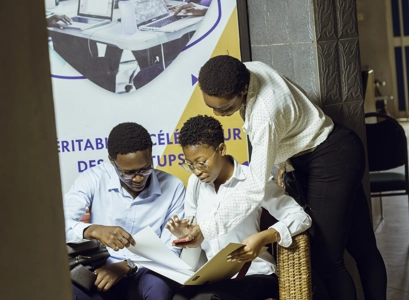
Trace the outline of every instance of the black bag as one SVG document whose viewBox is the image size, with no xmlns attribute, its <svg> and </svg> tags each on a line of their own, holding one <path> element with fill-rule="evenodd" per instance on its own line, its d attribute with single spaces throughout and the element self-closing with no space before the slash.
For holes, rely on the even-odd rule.
<svg viewBox="0 0 409 300">
<path fill-rule="evenodd" d="M 285 190 L 288 195 L 295 199 L 298 204 L 303 207 L 304 211 L 311 216 L 311 210 L 306 201 L 307 185 L 305 180 L 303 176 L 299 176 L 301 175 L 295 171 L 290 172 L 284 172 L 282 176 L 282 180 L 285 187 Z M 311 236 L 315 235 L 314 234 L 314 229 L 312 224 L 308 231 Z"/>
<path fill-rule="evenodd" d="M 93 270 L 102 266 L 105 264 L 109 256 L 110 256 L 108 251 L 105 246 L 97 240 L 90 240 L 85 242 L 77 243 L 66 243 L 69 259 L 69 263 L 71 279 L 73 282 L 88 291 L 93 287 L 96 277 L 96 276 L 93 272 Z"/>
</svg>

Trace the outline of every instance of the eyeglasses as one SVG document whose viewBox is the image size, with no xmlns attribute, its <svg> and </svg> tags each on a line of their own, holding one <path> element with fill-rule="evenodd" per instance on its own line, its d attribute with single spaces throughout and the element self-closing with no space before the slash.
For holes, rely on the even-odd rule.
<svg viewBox="0 0 409 300">
<path fill-rule="evenodd" d="M 218 149 L 218 146 L 210 158 L 203 162 L 198 162 L 195 164 L 194 165 L 187 163 L 186 162 L 181 165 L 183 169 L 189 172 L 191 172 L 193 173 L 195 169 L 201 171 L 207 170 L 208 168 L 208 163 L 213 157 Z"/>
<path fill-rule="evenodd" d="M 131 171 L 132 172 L 126 172 L 120 169 L 116 163 L 116 162 L 117 161 L 113 160 L 115 168 L 116 168 L 117 172 L 123 179 L 127 180 L 131 180 L 137 176 L 137 175 L 145 177 L 150 175 L 153 171 L 153 168 L 145 168 L 135 172 Z"/>
</svg>

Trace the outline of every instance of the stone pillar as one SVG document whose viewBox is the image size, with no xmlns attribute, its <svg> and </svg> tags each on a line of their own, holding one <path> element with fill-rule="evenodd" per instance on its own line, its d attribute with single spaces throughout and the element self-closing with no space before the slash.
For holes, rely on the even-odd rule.
<svg viewBox="0 0 409 300">
<path fill-rule="evenodd" d="M 2 299 L 71 300 L 72 296 L 65 242 L 63 211 L 53 103 L 45 17 L 44 0 L 22 0 L 17 3 L 10 1 L 2 1 L 0 5 L 0 14 L 2 22 L 0 33 L 2 38 L 0 60 L 0 135 L 1 139 L 0 160 L 0 189 L 1 193 L 0 210 L 0 230 L 1 234 L 0 261 L 1 278 L 0 287 Z"/>
<path fill-rule="evenodd" d="M 252 61 L 261 61 L 270 65 L 279 72 L 301 86 L 307 93 L 312 101 L 322 107 L 325 113 L 335 120 L 355 130 L 360 136 L 362 140 L 366 141 L 364 122 L 362 78 L 360 65 L 358 31 L 355 0 L 247 0 Z M 355 264 L 352 258 L 347 253 L 346 258 L 347 266 L 357 285 L 359 297 L 363 299 L 361 287 Z M 366 175 L 364 184 L 369 197 L 369 183 Z"/>
</svg>

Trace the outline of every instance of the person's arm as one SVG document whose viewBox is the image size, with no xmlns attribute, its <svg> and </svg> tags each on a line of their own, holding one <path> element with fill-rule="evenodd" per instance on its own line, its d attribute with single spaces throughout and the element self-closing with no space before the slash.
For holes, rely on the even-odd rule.
<svg viewBox="0 0 409 300">
<path fill-rule="evenodd" d="M 163 224 L 162 227 L 163 228 L 160 239 L 165 243 L 163 244 L 167 245 L 178 257 L 180 254 L 180 249 L 172 246 L 172 242 L 175 238 L 171 232 L 167 229 L 166 229 L 168 221 L 171 217 L 177 216 L 181 219 L 185 218 L 184 217 L 184 208 L 185 190 L 184 186 L 182 182 L 179 183 L 177 187 L 172 196 L 172 201 Z"/>
<path fill-rule="evenodd" d="M 289 247 L 292 243 L 292 237 L 307 230 L 311 226 L 312 222 L 311 218 L 297 202 L 291 197 L 286 194 L 284 189 L 279 187 L 274 180 L 270 180 L 266 186 L 267 195 L 271 195 L 261 203 L 262 207 L 268 210 L 271 215 L 275 217 L 278 221 L 269 228 L 274 230 L 279 234 L 279 239 L 276 240 L 278 244 L 284 247 Z"/>
<path fill-rule="evenodd" d="M 202 232 L 205 239 L 210 239 L 226 233 L 233 229 L 245 219 L 261 202 L 265 195 L 265 186 L 270 177 L 273 167 L 275 161 L 278 144 L 280 140 L 280 135 L 276 128 L 276 126 L 269 121 L 269 116 L 266 110 L 258 110 L 258 119 L 251 124 L 252 128 L 257 128 L 257 131 L 251 138 L 253 148 L 252 153 L 248 176 L 244 183 L 239 187 L 228 201 L 221 203 L 220 207 L 214 217 L 205 221 L 200 223 L 200 227 L 198 231 L 192 233 L 189 238 L 193 239 Z"/>
<path fill-rule="evenodd" d="M 266 193 L 269 198 L 262 201 L 261 206 L 267 209 L 271 215 L 275 217 L 278 221 L 267 229 L 252 235 L 244 239 L 242 243 L 246 245 L 244 248 L 234 251 L 228 258 L 229 260 L 246 262 L 255 259 L 259 254 L 263 246 L 267 244 L 276 242 L 280 245 L 286 247 L 290 246 L 292 243 L 292 236 L 296 235 L 308 229 L 311 225 L 312 221 L 308 214 L 306 214 L 302 207 L 291 197 L 285 194 L 284 190 L 277 185 L 275 181 L 271 180 L 266 184 Z"/>
<path fill-rule="evenodd" d="M 189 178 L 186 190 L 186 195 L 184 201 L 185 219 L 178 216 L 173 216 L 173 218 L 169 218 L 166 227 L 172 234 L 178 238 L 183 238 L 187 236 L 192 230 L 192 229 L 196 224 L 195 217 L 196 219 L 197 201 L 198 193 L 197 189 L 199 188 L 198 181 L 199 181 L 196 176 L 192 174 Z M 190 244 L 183 243 L 177 246 L 184 248 L 187 244 L 188 247 Z"/>
<path fill-rule="evenodd" d="M 100 179 L 91 172 L 84 172 L 76 179 L 69 191 L 65 194 L 63 199 L 65 223 L 66 235 L 66 242 L 79 242 L 85 239 L 96 239 L 100 241 L 105 245 L 116 251 L 130 245 L 130 244 L 134 245 L 135 241 L 129 233 L 120 226 L 107 226 L 89 223 L 85 223 L 80 221 L 85 212 L 87 207 L 91 207 L 98 183 Z"/>
<path fill-rule="evenodd" d="M 80 221 L 86 210 L 86 208 L 91 206 L 95 189 L 92 183 L 95 179 L 89 174 L 86 172 L 80 175 L 74 182 L 69 191 L 64 195 L 63 200 L 65 223 L 66 242 L 79 242 L 84 239 L 83 234 L 84 230 L 92 224 L 81 222 Z"/>
</svg>

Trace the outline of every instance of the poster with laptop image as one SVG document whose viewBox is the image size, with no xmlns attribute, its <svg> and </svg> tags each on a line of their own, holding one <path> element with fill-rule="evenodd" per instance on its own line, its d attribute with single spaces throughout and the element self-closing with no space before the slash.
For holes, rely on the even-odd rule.
<svg viewBox="0 0 409 300">
<path fill-rule="evenodd" d="M 113 14 L 114 0 L 78 0 L 78 4 L 77 15 L 70 17 L 71 21 L 67 24 L 62 21 L 57 22 L 67 29 L 75 29 L 84 30 L 111 23 Z"/>
<path fill-rule="evenodd" d="M 46 16 L 49 39 L 52 74 L 58 78 L 69 80 L 88 80 L 107 91 L 118 94 L 124 94 L 134 92 L 150 83 L 169 67 L 184 51 L 197 43 L 209 33 L 217 22 L 218 14 L 214 14 L 210 19 L 206 21 L 207 13 L 211 8 L 212 0 L 179 1 L 175 0 L 60 0 L 58 5 L 48 11 Z"/>
<path fill-rule="evenodd" d="M 203 15 L 197 14 L 194 15 L 188 12 L 184 13 L 179 8 L 178 1 L 169 1 L 170 4 L 164 2 L 166 1 L 160 0 L 142 1 L 134 0 L 135 6 L 135 12 L 137 27 L 140 30 L 147 30 L 163 32 L 174 32 L 199 22 L 202 20 L 204 15 L 208 7 L 193 3 L 188 4 L 197 11 L 203 12 Z"/>
</svg>

